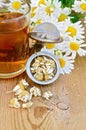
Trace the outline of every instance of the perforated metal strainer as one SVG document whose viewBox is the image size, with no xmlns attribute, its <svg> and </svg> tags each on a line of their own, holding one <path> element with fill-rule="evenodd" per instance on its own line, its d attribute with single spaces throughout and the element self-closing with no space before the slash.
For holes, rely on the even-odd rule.
<svg viewBox="0 0 86 130">
<path fill-rule="evenodd" d="M 49 43 L 53 43 L 51 42 L 55 43 L 59 43 L 63 41 L 63 38 L 60 37 L 60 35 L 59 31 L 55 25 L 51 23 L 47 22 L 43 22 L 45 23 L 42 23 L 38 25 L 34 28 L 33 32 L 32 32 L 28 35 L 33 39 L 38 40 L 36 41 L 40 41 L 44 43 L 48 42 Z"/>
</svg>

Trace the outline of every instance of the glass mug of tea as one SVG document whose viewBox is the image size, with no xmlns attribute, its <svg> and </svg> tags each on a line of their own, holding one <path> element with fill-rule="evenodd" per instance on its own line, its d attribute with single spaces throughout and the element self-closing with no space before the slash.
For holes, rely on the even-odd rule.
<svg viewBox="0 0 86 130">
<path fill-rule="evenodd" d="M 0 0 L 0 78 L 11 78 L 17 76 L 25 71 L 25 67 L 27 60 L 29 56 L 29 39 L 28 35 L 29 31 L 30 15 L 30 5 L 23 1 L 17 0 L 11 0 L 7 1 L 3 0 L 3 1 Z"/>
</svg>

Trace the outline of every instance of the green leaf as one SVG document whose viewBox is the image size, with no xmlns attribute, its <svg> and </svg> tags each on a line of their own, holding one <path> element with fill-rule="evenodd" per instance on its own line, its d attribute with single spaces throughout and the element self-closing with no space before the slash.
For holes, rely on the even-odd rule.
<svg viewBox="0 0 86 130">
<path fill-rule="evenodd" d="M 58 0 L 61 1 L 62 6 L 63 8 L 66 7 L 70 7 L 71 8 L 74 3 L 75 0 Z"/>
<path fill-rule="evenodd" d="M 72 22 L 74 23 L 85 17 L 85 15 L 81 13 L 73 12 L 73 10 L 69 16 L 71 21 Z"/>
<path fill-rule="evenodd" d="M 79 19 L 78 17 L 73 17 L 69 19 L 72 21 L 70 22 L 74 23 L 80 20 Z"/>
</svg>

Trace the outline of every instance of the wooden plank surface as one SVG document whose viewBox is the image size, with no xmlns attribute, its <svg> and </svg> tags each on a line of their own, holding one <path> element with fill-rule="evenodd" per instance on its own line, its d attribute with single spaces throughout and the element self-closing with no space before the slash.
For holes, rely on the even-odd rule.
<svg viewBox="0 0 86 130">
<path fill-rule="evenodd" d="M 83 58 L 77 57 L 75 63 L 75 69 L 68 75 L 60 75 L 59 79 L 57 81 L 50 85 L 46 86 L 40 86 L 35 84 L 27 77 L 26 73 L 24 73 L 16 78 L 4 80 L 0 79 L 0 130 L 86 130 L 86 122 L 85 124 L 86 118 L 86 57 L 81 57 Z M 34 103 L 32 107 L 29 112 L 27 109 L 19 108 L 20 109 L 11 108 L 7 105 L 9 105 L 9 100 L 14 97 L 14 93 L 6 93 L 9 91 L 13 89 L 16 84 L 18 84 L 21 79 L 25 78 L 30 84 L 31 86 L 35 85 L 41 89 L 42 91 L 43 92 L 49 90 L 53 93 L 53 96 L 51 100 L 49 101 L 47 101 L 41 98 L 34 98 L 33 101 Z M 65 107 L 64 104 L 70 106 L 68 107 L 70 108 L 61 110 L 62 106 L 63 108 Z M 59 105 L 57 104 L 62 103 Z"/>
</svg>

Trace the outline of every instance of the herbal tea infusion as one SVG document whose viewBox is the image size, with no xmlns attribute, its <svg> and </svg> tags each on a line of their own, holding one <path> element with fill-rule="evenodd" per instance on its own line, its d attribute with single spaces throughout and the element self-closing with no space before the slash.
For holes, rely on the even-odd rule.
<svg viewBox="0 0 86 130">
<path fill-rule="evenodd" d="M 15 76 L 20 74 L 21 73 L 25 70 L 25 66 L 28 58 L 29 56 L 29 39 L 28 35 L 29 31 L 29 16 L 28 18 L 29 11 L 27 14 L 23 14 L 18 12 L 1 12 L 0 15 L 0 77 L 2 78 L 6 78 L 15 77 Z"/>
</svg>

